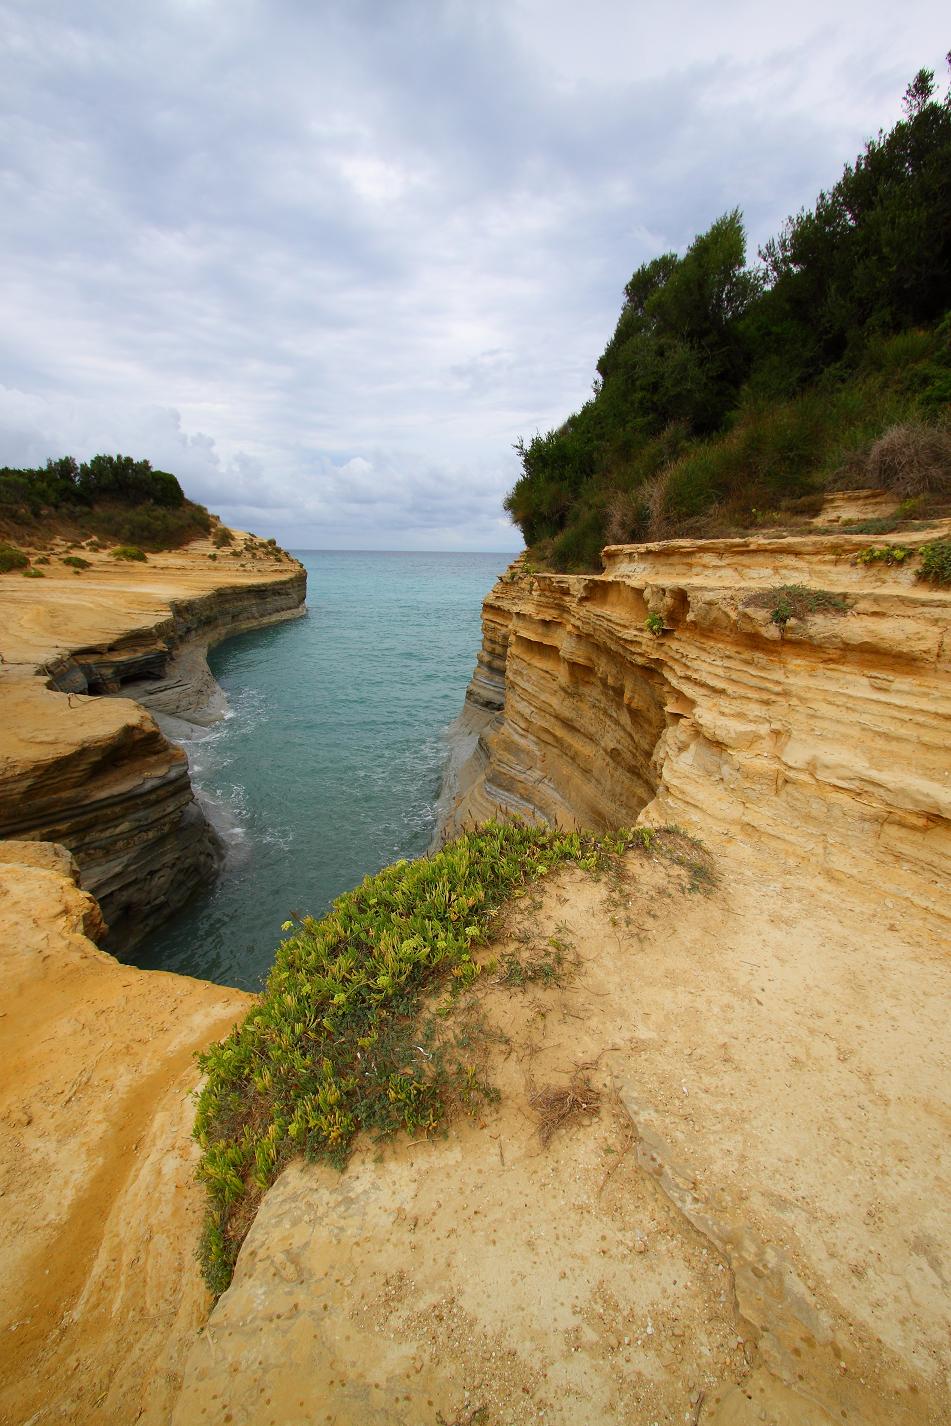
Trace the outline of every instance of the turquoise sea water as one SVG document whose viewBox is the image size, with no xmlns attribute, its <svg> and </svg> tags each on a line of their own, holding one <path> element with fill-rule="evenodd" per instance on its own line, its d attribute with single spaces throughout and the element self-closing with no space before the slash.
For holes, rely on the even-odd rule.
<svg viewBox="0 0 951 1426">
<path fill-rule="evenodd" d="M 167 969 L 249 989 L 260 988 L 289 913 L 321 915 L 335 896 L 394 859 L 422 854 L 432 839 L 446 728 L 460 710 L 479 646 L 481 601 L 512 556 L 503 554 L 445 554 L 297 552 L 308 569 L 308 617 L 234 638 L 212 652 L 210 666 L 229 698 L 231 715 L 188 748 L 194 781 L 228 847 L 225 868 L 214 887 L 194 900 L 130 956 L 139 965 Z"/>
</svg>

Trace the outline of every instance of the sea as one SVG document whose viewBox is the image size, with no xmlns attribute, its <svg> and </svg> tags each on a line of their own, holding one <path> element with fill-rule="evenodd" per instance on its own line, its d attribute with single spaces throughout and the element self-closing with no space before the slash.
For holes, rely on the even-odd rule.
<svg viewBox="0 0 951 1426">
<path fill-rule="evenodd" d="M 221 836 L 227 853 L 219 878 L 127 956 L 138 966 L 169 970 L 253 991 L 262 988 L 287 919 L 325 914 L 335 897 L 393 860 L 423 855 L 432 844 L 448 727 L 460 711 L 481 641 L 481 601 L 514 555 L 502 553 L 400 553 L 294 551 L 308 571 L 307 617 L 237 636 L 214 649 L 208 661 L 230 704 L 227 717 L 185 745 L 197 794 Z"/>
</svg>

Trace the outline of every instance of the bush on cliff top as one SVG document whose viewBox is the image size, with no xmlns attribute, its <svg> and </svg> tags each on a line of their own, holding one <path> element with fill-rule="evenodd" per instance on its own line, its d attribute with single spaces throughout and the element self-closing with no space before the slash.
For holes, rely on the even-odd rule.
<svg viewBox="0 0 951 1426">
<path fill-rule="evenodd" d="M 98 455 L 80 465 L 72 456 L 48 461 L 44 468 L 0 468 L 0 522 L 8 527 L 36 526 L 78 530 L 154 550 L 175 547 L 210 530 L 211 518 L 205 508 L 186 499 L 175 475 L 152 468 L 150 462 L 121 455 Z"/>
<path fill-rule="evenodd" d="M 598 363 L 593 398 L 556 429 L 516 443 L 523 471 L 505 503 L 530 548 L 557 569 L 597 568 L 601 545 L 679 535 L 711 536 L 782 521 L 776 512 L 851 474 L 851 484 L 882 484 L 902 495 L 948 490 L 948 437 L 940 422 L 951 401 L 951 96 L 937 99 L 933 73 L 922 70 L 905 92 L 905 117 L 887 134 L 880 133 L 812 209 L 788 220 L 781 234 L 760 249 L 760 265 L 747 266 L 744 229 L 738 209 L 721 217 L 681 255 L 667 253 L 638 268 L 627 285 L 617 327 Z"/>
<path fill-rule="evenodd" d="M 209 1193 L 200 1257 L 208 1286 L 218 1294 L 229 1284 L 238 1250 L 260 1197 L 294 1151 L 344 1166 L 356 1136 L 363 1130 L 385 1137 L 403 1129 L 412 1134 L 434 1132 L 453 1107 L 475 1108 L 493 1093 L 480 1075 L 464 1036 L 454 1035 L 438 1011 L 421 1024 L 424 997 L 466 986 L 478 973 L 472 949 L 485 941 L 493 912 L 519 888 L 568 860 L 593 868 L 601 857 L 653 841 L 647 830 L 601 838 L 508 821 L 462 834 L 429 858 L 393 864 L 338 899 L 324 920 L 304 919 L 279 949 L 263 995 L 239 1027 L 199 1059 L 207 1079 L 199 1097 L 195 1133 L 203 1151 L 198 1172 Z"/>
</svg>

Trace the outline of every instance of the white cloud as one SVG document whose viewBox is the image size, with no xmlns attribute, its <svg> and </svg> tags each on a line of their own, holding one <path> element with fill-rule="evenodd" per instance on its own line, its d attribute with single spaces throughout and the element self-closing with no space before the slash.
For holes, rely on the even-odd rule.
<svg viewBox="0 0 951 1426">
<path fill-rule="evenodd" d="M 511 442 L 557 423 L 589 395 L 595 360 L 614 325 L 623 283 L 641 260 L 683 244 L 727 208 L 742 206 L 755 243 L 838 174 L 867 135 L 896 116 L 902 88 L 920 64 L 941 65 L 945 28 L 931 4 L 819 3 L 768 16 L 750 0 L 717 7 L 681 0 L 658 11 L 623 3 L 516 0 L 473 6 L 430 0 L 315 7 L 301 0 L 158 0 L 146 10 L 93 0 L 68 13 L 54 0 L 0 5 L 3 26 L 0 200 L 3 204 L 0 463 L 34 462 L 65 451 L 125 450 L 176 471 L 189 491 L 236 523 L 249 522 L 291 544 L 515 549 L 500 503 L 517 472 Z"/>
</svg>

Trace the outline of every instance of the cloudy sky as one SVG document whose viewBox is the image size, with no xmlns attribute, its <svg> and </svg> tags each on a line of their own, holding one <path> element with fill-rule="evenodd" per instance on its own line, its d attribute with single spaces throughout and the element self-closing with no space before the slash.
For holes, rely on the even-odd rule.
<svg viewBox="0 0 951 1426">
<path fill-rule="evenodd" d="M 177 473 L 188 492 L 231 522 L 298 548 L 515 549 L 521 544 L 500 506 L 518 471 L 512 441 L 558 424 L 586 398 L 628 276 L 645 259 L 685 245 L 727 208 L 742 207 L 753 248 L 835 177 L 868 136 L 898 117 L 903 87 L 922 64 L 940 72 L 949 37 L 932 0 L 801 0 L 789 7 L 735 0 L 626 0 L 214 0 L 0 0 L 0 464 L 40 464 L 50 455 L 124 451 Z"/>
</svg>

